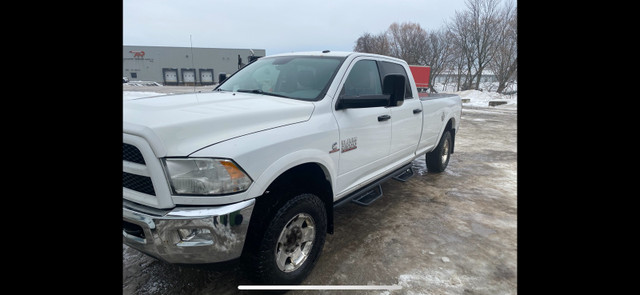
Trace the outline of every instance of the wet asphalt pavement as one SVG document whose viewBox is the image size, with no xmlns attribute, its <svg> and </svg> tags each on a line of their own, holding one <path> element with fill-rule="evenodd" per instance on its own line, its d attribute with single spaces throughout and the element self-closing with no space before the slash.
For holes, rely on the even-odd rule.
<svg viewBox="0 0 640 295">
<path fill-rule="evenodd" d="M 366 208 L 351 202 L 335 210 L 335 234 L 328 235 L 320 259 L 303 285 L 396 285 L 401 290 L 351 291 L 290 291 L 286 294 L 517 294 L 517 144 L 517 109 L 471 108 L 463 106 L 462 120 L 456 139 L 455 151 L 445 172 L 439 174 L 427 173 L 424 156 L 412 162 L 415 175 L 406 182 L 391 180 L 382 185 L 384 196 Z M 123 294 L 260 294 L 255 291 L 239 291 L 237 286 L 251 284 L 235 263 L 221 267 L 172 265 L 153 259 L 123 244 Z"/>
</svg>

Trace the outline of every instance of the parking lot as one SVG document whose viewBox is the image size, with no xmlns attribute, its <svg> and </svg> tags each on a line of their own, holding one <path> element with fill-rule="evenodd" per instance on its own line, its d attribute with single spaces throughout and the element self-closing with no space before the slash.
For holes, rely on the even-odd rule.
<svg viewBox="0 0 640 295">
<path fill-rule="evenodd" d="M 391 180 L 382 185 L 384 196 L 366 208 L 352 203 L 335 209 L 335 233 L 327 236 L 323 251 L 313 271 L 303 285 L 398 285 L 401 290 L 349 291 L 290 291 L 286 294 L 517 294 L 517 108 L 471 108 L 463 105 L 462 120 L 456 138 L 455 151 L 445 172 L 439 174 L 427 173 L 424 156 L 412 162 L 415 175 L 406 182 Z M 238 291 L 237 286 L 250 284 L 237 265 L 231 264 L 221 267 L 172 265 L 156 260 L 123 245 L 123 294 L 259 294 L 254 291 Z M 146 87 L 145 91 L 158 91 L 160 87 Z M 210 87 L 195 90 L 210 91 Z"/>
</svg>

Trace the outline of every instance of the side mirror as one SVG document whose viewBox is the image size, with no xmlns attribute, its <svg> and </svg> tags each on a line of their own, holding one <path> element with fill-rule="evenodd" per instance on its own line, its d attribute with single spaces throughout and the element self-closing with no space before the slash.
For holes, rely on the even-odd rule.
<svg viewBox="0 0 640 295">
<path fill-rule="evenodd" d="M 383 82 L 383 94 L 390 96 L 389 101 L 389 106 L 400 106 L 404 103 L 405 89 L 405 78 L 403 75 L 395 74 L 389 74 L 384 77 Z"/>
<path fill-rule="evenodd" d="M 338 101 L 336 105 L 336 110 L 352 108 L 358 108 L 381 107 L 387 107 L 389 104 L 389 95 L 364 95 L 362 96 L 340 96 Z"/>
</svg>

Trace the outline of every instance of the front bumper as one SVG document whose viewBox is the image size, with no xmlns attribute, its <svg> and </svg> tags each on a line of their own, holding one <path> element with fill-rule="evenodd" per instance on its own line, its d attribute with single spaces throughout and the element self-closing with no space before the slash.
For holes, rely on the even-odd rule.
<svg viewBox="0 0 640 295">
<path fill-rule="evenodd" d="M 255 203 L 255 198 L 230 205 L 206 207 L 180 207 L 167 212 L 146 210 L 133 204 L 123 203 L 123 243 L 144 253 L 170 263 L 183 263 L 187 264 L 212 263 L 226 261 L 241 257 L 250 219 Z M 185 238 L 185 233 L 193 230 L 206 233 L 201 237 L 193 239 Z"/>
</svg>

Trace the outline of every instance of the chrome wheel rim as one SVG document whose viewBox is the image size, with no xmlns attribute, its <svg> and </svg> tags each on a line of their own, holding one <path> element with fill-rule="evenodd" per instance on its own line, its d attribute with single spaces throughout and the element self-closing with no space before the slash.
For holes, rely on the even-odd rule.
<svg viewBox="0 0 640 295">
<path fill-rule="evenodd" d="M 449 155 L 449 140 L 445 140 L 443 144 L 443 146 L 441 158 L 442 164 L 444 164 L 447 162 Z"/>
<path fill-rule="evenodd" d="M 279 269 L 284 272 L 291 272 L 297 270 L 307 259 L 312 249 L 315 237 L 315 223 L 313 219 L 309 214 L 304 213 L 300 213 L 289 220 L 281 232 L 277 242 L 275 254 L 276 262 Z"/>
</svg>

